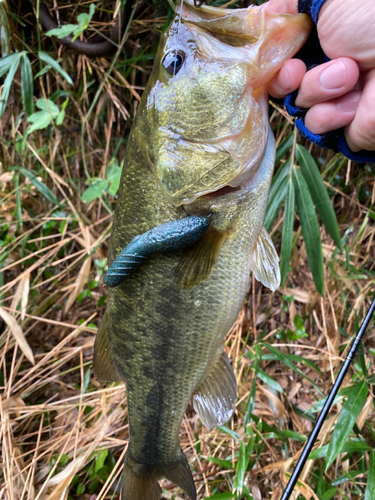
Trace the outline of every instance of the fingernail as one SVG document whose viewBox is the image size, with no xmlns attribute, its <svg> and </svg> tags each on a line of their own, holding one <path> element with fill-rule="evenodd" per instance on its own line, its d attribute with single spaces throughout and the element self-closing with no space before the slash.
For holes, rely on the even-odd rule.
<svg viewBox="0 0 375 500">
<path fill-rule="evenodd" d="M 352 91 L 347 94 L 341 98 L 337 105 L 338 110 L 342 111 L 343 112 L 352 112 L 356 110 L 358 106 L 358 104 L 361 94 L 361 92 L 357 91 Z"/>
<path fill-rule="evenodd" d="M 346 67 L 342 61 L 337 61 L 324 70 L 320 76 L 320 83 L 322 87 L 328 90 L 338 89 L 343 87 L 345 83 L 346 77 Z"/>
</svg>

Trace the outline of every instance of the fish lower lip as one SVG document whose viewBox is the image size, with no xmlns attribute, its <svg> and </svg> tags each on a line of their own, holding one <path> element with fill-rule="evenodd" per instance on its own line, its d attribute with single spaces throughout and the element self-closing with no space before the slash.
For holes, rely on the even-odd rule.
<svg viewBox="0 0 375 500">
<path fill-rule="evenodd" d="M 215 191 L 206 194 L 202 196 L 202 198 L 206 198 L 213 199 L 229 194 L 236 192 L 241 191 L 242 187 L 240 186 L 233 187 L 228 185 L 221 188 Z"/>
</svg>

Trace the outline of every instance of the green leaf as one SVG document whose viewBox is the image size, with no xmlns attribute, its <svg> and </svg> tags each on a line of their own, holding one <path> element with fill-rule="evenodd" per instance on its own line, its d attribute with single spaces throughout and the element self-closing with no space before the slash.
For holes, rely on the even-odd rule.
<svg viewBox="0 0 375 500">
<path fill-rule="evenodd" d="M 19 62 L 20 55 L 21 54 L 17 52 L 5 56 L 0 58 L 0 77 L 7 73 L 10 68 L 15 61 L 18 60 Z"/>
<path fill-rule="evenodd" d="M 315 285 L 319 293 L 323 296 L 324 292 L 324 272 L 323 261 L 322 246 L 317 218 L 311 196 L 305 180 L 301 173 L 297 168 L 293 168 L 293 180 L 295 189 L 296 203 L 307 254 L 309 264 Z"/>
<path fill-rule="evenodd" d="M 99 197 L 102 196 L 108 187 L 108 181 L 103 179 L 95 179 L 89 187 L 83 193 L 81 198 L 84 203 L 89 203 Z"/>
<path fill-rule="evenodd" d="M 220 426 L 216 428 L 226 434 L 230 436 L 237 441 L 241 441 L 242 438 L 241 437 L 239 434 L 224 426 Z"/>
<path fill-rule="evenodd" d="M 108 455 L 108 449 L 104 449 L 97 454 L 95 461 L 95 472 L 97 473 L 103 466 L 106 459 Z"/>
<path fill-rule="evenodd" d="M 106 172 L 106 176 L 109 182 L 111 183 L 108 192 L 110 195 L 114 196 L 116 195 L 119 188 L 122 170 L 122 164 L 120 167 L 118 164 L 117 159 L 113 159 L 109 164 L 107 167 Z"/>
<path fill-rule="evenodd" d="M 37 108 L 50 114 L 51 114 L 52 118 L 56 118 L 59 112 L 59 108 L 58 107 L 54 102 L 49 99 L 42 98 L 38 100 L 36 104 Z"/>
<path fill-rule="evenodd" d="M 32 124 L 28 130 L 28 134 L 36 130 L 40 130 L 45 128 L 49 126 L 51 122 L 51 115 L 48 113 L 44 111 L 41 111 L 34 113 L 28 117 L 28 121 Z"/>
<path fill-rule="evenodd" d="M 61 27 L 50 30 L 45 34 L 48 36 L 55 36 L 60 39 L 61 39 L 70 35 L 71 35 L 78 26 L 77 24 L 69 24 L 61 26 Z"/>
<path fill-rule="evenodd" d="M 362 409 L 367 397 L 368 391 L 368 385 L 366 381 L 363 381 L 353 387 L 353 389 L 341 411 L 330 441 L 327 454 L 326 463 L 326 471 L 338 455 L 342 450 L 343 446 L 353 427 L 359 414 Z"/>
<path fill-rule="evenodd" d="M 340 453 L 344 453 L 363 452 L 370 451 L 373 449 L 364 441 L 351 441 L 343 444 L 342 448 Z M 312 451 L 309 455 L 308 459 L 314 460 L 324 458 L 327 456 L 329 446 L 328 444 L 320 447 Z"/>
<path fill-rule="evenodd" d="M 236 469 L 234 481 L 234 487 L 239 495 L 240 493 L 241 495 L 244 485 L 245 474 L 250 458 L 250 456 L 246 453 L 245 444 L 241 440 L 239 448 L 239 456 L 236 465 Z"/>
<path fill-rule="evenodd" d="M 285 205 L 281 247 L 280 262 L 281 284 L 284 285 L 287 277 L 292 250 L 293 238 L 293 232 L 295 208 L 295 194 L 292 176 L 289 176 L 287 186 L 288 186 L 287 191 Z"/>
<path fill-rule="evenodd" d="M 61 125 L 64 119 L 65 115 L 65 111 L 63 108 L 59 113 L 56 118 L 56 124 L 57 126 Z"/>
<path fill-rule="evenodd" d="M 277 165 L 280 161 L 283 156 L 290 150 L 293 145 L 294 138 L 294 134 L 292 131 L 277 148 L 276 150 L 275 165 Z"/>
<path fill-rule="evenodd" d="M 290 172 L 291 165 L 291 161 L 289 160 L 281 166 L 273 178 L 270 190 L 267 209 L 264 221 L 264 225 L 267 231 L 271 230 L 273 223 L 277 215 L 286 196 L 287 192 L 288 184 L 288 175 Z"/>
<path fill-rule="evenodd" d="M 341 239 L 338 227 L 337 219 L 325 186 L 320 174 L 319 170 L 314 159 L 303 146 L 296 145 L 296 156 L 300 165 L 302 174 L 306 182 L 316 209 L 325 227 L 339 249 L 342 250 Z"/>
<path fill-rule="evenodd" d="M 27 116 L 30 116 L 33 112 L 33 91 L 34 93 L 33 84 L 33 78 L 31 65 L 28 57 L 26 53 L 22 55 L 21 64 L 21 83 L 22 97 L 23 103 L 25 107 Z"/>
<path fill-rule="evenodd" d="M 284 392 L 282 388 L 273 378 L 266 374 L 266 373 L 263 369 L 259 368 L 258 375 L 259 379 L 261 380 L 273 389 L 281 393 L 285 393 Z"/>
<path fill-rule="evenodd" d="M 234 493 L 226 492 L 225 493 L 221 493 L 208 497 L 204 497 L 204 500 L 230 500 L 234 498 L 235 498 L 236 495 Z"/>
<path fill-rule="evenodd" d="M 30 180 L 30 181 L 42 195 L 54 204 L 59 205 L 59 201 L 51 190 L 41 181 L 37 177 L 37 173 L 32 170 L 28 170 L 23 167 L 15 167 L 15 170 L 17 170 L 23 175 Z"/>
<path fill-rule="evenodd" d="M 370 452 L 370 458 L 369 469 L 366 488 L 364 500 L 373 500 L 375 497 L 375 451 Z"/>
<path fill-rule="evenodd" d="M 18 68 L 21 55 L 20 53 L 17 53 L 15 58 L 11 62 L 8 73 L 5 79 L 3 87 L 1 92 L 0 107 L 0 119 L 5 111 L 5 109 L 13 79 Z"/>
<path fill-rule="evenodd" d="M 59 63 L 50 56 L 44 52 L 43 51 L 39 51 L 38 55 L 41 60 L 50 66 L 56 71 L 64 78 L 67 80 L 70 85 L 73 85 L 73 82 L 69 75 L 63 70 Z"/>
<path fill-rule="evenodd" d="M 223 469 L 230 469 L 234 466 L 233 465 L 231 460 L 220 459 L 216 457 L 207 457 L 207 461 L 208 460 L 218 465 Z"/>
</svg>

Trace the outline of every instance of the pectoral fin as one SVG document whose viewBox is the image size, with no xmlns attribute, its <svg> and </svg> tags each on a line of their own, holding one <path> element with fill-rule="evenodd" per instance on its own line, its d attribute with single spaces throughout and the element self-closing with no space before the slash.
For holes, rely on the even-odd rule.
<svg viewBox="0 0 375 500">
<path fill-rule="evenodd" d="M 94 348 L 94 357 L 93 362 L 94 374 L 99 381 L 106 382 L 120 382 L 121 380 L 116 368 L 112 362 L 109 355 L 107 333 L 108 335 L 108 317 L 106 312 L 104 315 L 96 336 Z"/>
<path fill-rule="evenodd" d="M 274 291 L 280 286 L 280 277 L 279 258 L 272 241 L 266 229 L 263 227 L 260 232 L 253 251 L 251 255 L 250 268 L 254 273 L 256 279 L 264 285 Z"/>
<path fill-rule="evenodd" d="M 207 377 L 196 392 L 193 395 L 193 406 L 204 425 L 210 428 L 214 428 L 227 422 L 233 413 L 237 396 L 236 383 L 236 379 L 228 357 L 225 352 L 223 352 Z"/>
<path fill-rule="evenodd" d="M 210 227 L 199 241 L 186 251 L 183 255 L 175 271 L 175 283 L 178 287 L 189 289 L 204 281 L 209 277 L 219 254 L 224 241 L 228 235 L 227 231 L 218 231 Z"/>
</svg>

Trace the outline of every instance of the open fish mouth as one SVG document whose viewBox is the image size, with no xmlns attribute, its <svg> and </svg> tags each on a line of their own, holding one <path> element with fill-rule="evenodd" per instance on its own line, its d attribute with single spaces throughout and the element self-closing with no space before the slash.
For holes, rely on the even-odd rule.
<svg viewBox="0 0 375 500">
<path fill-rule="evenodd" d="M 210 192 L 205 194 L 198 198 L 211 199 L 215 199 L 221 197 L 225 195 L 231 194 L 242 190 L 242 186 L 238 186 L 234 187 L 229 185 L 225 185 L 227 186 L 222 187 L 215 191 Z"/>
</svg>

